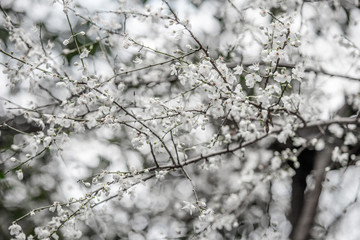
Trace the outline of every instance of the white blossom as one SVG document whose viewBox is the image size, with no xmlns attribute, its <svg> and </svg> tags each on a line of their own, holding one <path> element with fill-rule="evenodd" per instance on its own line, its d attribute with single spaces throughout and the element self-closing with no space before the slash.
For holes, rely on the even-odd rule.
<svg viewBox="0 0 360 240">
<path fill-rule="evenodd" d="M 286 143 L 287 140 L 289 136 L 293 136 L 294 134 L 293 129 L 292 131 L 292 126 L 289 124 L 287 124 L 280 133 L 277 137 L 277 140 L 281 143 Z"/>
<path fill-rule="evenodd" d="M 286 58 L 286 54 L 284 50 L 280 49 L 276 49 L 278 50 L 272 50 L 268 55 L 270 61 L 275 61 L 279 59 L 283 59 Z"/>
<path fill-rule="evenodd" d="M 16 171 L 17 175 L 17 177 L 20 181 L 23 180 L 23 172 L 21 168 L 20 170 L 18 170 Z"/>
<path fill-rule="evenodd" d="M 191 203 L 192 202 L 183 201 L 184 207 L 183 205 L 182 209 L 188 211 L 190 214 L 191 216 L 194 210 L 195 212 L 197 208 L 195 204 Z"/>
<path fill-rule="evenodd" d="M 249 67 L 250 70 L 255 71 L 259 71 L 259 63 L 256 63 L 250 66 Z"/>
<path fill-rule="evenodd" d="M 339 147 L 335 147 L 332 153 L 332 161 L 337 162 L 338 162 L 344 166 L 346 165 L 349 158 L 349 154 L 347 152 L 343 153 L 341 151 Z"/>
<path fill-rule="evenodd" d="M 357 144 L 358 140 L 356 136 L 351 132 L 348 132 L 345 137 L 345 139 L 344 144 L 347 145 L 353 145 Z"/>
<path fill-rule="evenodd" d="M 10 231 L 10 235 L 15 235 L 15 236 L 20 234 L 22 231 L 21 225 L 20 227 L 19 225 L 15 223 L 16 224 L 12 224 L 8 229 Z"/>
<path fill-rule="evenodd" d="M 26 240 L 26 235 L 23 233 L 21 233 L 17 235 L 15 239 L 18 240 Z"/>
<path fill-rule="evenodd" d="M 81 54 L 80 55 L 81 60 L 82 59 L 88 57 L 88 56 L 90 52 L 87 48 L 84 48 Z"/>
<path fill-rule="evenodd" d="M 35 234 L 39 240 L 40 239 L 43 240 L 48 239 L 48 238 L 50 235 L 49 229 L 48 231 L 47 229 L 40 227 L 36 227 L 35 230 Z"/>
<path fill-rule="evenodd" d="M 69 44 L 70 40 L 69 42 L 69 39 L 65 39 L 63 42 L 63 46 L 64 44 L 65 46 Z"/>
<path fill-rule="evenodd" d="M 297 65 L 296 67 L 292 69 L 292 78 L 297 80 L 301 82 L 305 75 L 304 71 L 304 67 L 301 65 Z"/>
<path fill-rule="evenodd" d="M 262 80 L 262 78 L 258 75 L 254 73 L 250 73 L 252 74 L 247 74 L 245 77 L 246 82 L 246 86 L 250 88 L 253 88 L 256 82 L 261 82 Z"/>
<path fill-rule="evenodd" d="M 280 83 L 290 83 L 291 79 L 291 76 L 285 73 L 283 74 L 281 74 L 277 72 L 275 72 L 274 75 L 274 80 Z"/>
<path fill-rule="evenodd" d="M 274 156 L 271 160 L 271 167 L 274 171 L 275 170 L 279 169 L 282 163 L 282 161 L 280 157 L 278 156 Z"/>
<path fill-rule="evenodd" d="M 232 70 L 234 70 L 234 74 L 239 75 L 241 75 L 243 71 L 243 67 L 241 64 L 240 66 L 238 65 Z"/>
<path fill-rule="evenodd" d="M 328 129 L 328 130 L 338 138 L 341 138 L 342 137 L 344 133 L 344 129 L 338 124 L 331 124 Z"/>
<path fill-rule="evenodd" d="M 168 172 L 167 171 L 163 171 L 162 170 L 154 172 L 156 173 L 156 179 L 160 181 L 164 180 L 166 175 Z"/>
<path fill-rule="evenodd" d="M 116 5 L 94 10 L 77 0 L 50 1 L 51 16 L 57 16 L 55 25 L 44 17 L 40 31 L 29 31 L 29 26 L 37 26 L 35 17 L 27 11 L 12 17 L 21 0 L 12 0 L 4 10 L 3 26 L 6 31 L 0 47 L 3 94 L 0 99 L 1 125 L 0 163 L 7 174 L 2 174 L 7 187 L 3 194 L 3 218 L 13 222 L 7 238 L 27 240 L 114 238 L 145 239 L 184 238 L 194 235 L 198 239 L 280 239 L 288 237 L 291 227 L 288 220 L 291 190 L 296 190 L 296 181 L 291 182 L 292 177 L 300 172 L 303 159 L 313 161 L 311 152 L 333 149 L 321 195 L 346 195 L 348 183 L 360 162 L 355 150 L 359 142 L 357 116 L 360 104 L 360 96 L 354 86 L 349 86 L 345 98 L 353 116 L 348 117 L 341 111 L 331 110 L 326 95 L 332 74 L 339 73 L 348 81 L 356 81 L 357 60 L 360 56 L 356 35 L 348 37 L 349 29 L 356 21 L 356 13 L 348 16 L 350 25 L 341 23 L 337 12 L 345 6 L 333 6 L 326 1 L 298 4 L 299 0 L 287 1 L 213 1 L 191 0 L 188 7 L 169 1 L 149 1 L 144 5 L 134 1 L 118 0 Z M 319 201 L 317 221 L 321 223 L 330 213 L 327 201 Z M 315 186 L 316 172 L 310 171 L 306 177 L 309 191 Z M 339 224 L 337 231 L 328 231 L 328 238 L 347 237 Z M 302 8 L 307 9 L 311 8 L 301 20 L 302 31 L 297 33 Z M 343 29 L 341 37 L 335 36 L 336 44 L 329 40 L 338 29 Z M 47 1 L 36 1 L 45 14 Z M 356 6 L 347 3 L 346 9 L 352 13 Z M 27 237 L 18 224 L 26 224 Z M 313 11 L 322 13 L 312 22 Z M 344 66 L 351 66 L 351 71 L 340 72 Z M 322 235 L 316 227 L 313 236 Z M 332 207 L 336 209 L 336 201 L 331 201 Z M 357 210 L 355 205 L 348 210 Z"/>
</svg>

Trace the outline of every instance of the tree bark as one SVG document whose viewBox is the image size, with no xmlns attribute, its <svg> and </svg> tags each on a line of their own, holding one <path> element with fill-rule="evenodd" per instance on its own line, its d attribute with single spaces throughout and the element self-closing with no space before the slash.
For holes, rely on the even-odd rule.
<svg viewBox="0 0 360 240">
<path fill-rule="evenodd" d="M 314 189 L 310 190 L 305 196 L 303 204 L 299 218 L 296 225 L 295 224 L 291 235 L 291 239 L 296 240 L 304 240 L 309 239 L 311 229 L 316 215 L 319 198 L 322 190 L 322 183 L 325 177 L 326 173 L 325 168 L 330 165 L 331 160 L 332 148 L 328 147 L 321 152 L 317 152 L 314 159 L 315 163 L 314 168 L 314 179 L 315 183 Z"/>
</svg>

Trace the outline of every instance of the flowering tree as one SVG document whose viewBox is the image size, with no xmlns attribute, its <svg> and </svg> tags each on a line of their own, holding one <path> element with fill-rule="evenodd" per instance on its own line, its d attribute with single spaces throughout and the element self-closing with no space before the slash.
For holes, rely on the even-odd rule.
<svg viewBox="0 0 360 240">
<path fill-rule="evenodd" d="M 337 231 L 349 220 L 359 223 L 359 219 L 345 213 L 356 208 L 360 185 L 357 179 L 360 147 L 359 142 L 360 109 L 359 78 L 359 37 L 354 30 L 360 15 L 356 1 L 238 1 L 234 0 L 152 1 L 108 1 L 99 8 L 88 2 L 66 0 L 58 1 L 33 1 L 31 7 L 19 0 L 1 3 L 2 17 L 0 50 L 2 71 L 1 110 L 1 200 L 1 234 L 8 238 L 17 239 L 278 239 L 338 238 Z M 346 84 L 347 93 L 330 102 L 327 89 L 335 83 Z M 338 194 L 350 195 L 340 201 Z M 358 231 L 351 235 L 357 239 L 360 235 Z"/>
</svg>

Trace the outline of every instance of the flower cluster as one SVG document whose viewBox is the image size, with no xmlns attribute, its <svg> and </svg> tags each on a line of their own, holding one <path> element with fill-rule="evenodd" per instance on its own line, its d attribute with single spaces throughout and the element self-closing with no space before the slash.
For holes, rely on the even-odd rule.
<svg viewBox="0 0 360 240">
<path fill-rule="evenodd" d="M 0 48 L 2 67 L 10 90 L 0 99 L 7 112 L 1 125 L 1 149 L 0 163 L 4 165 L 4 175 L 13 186 L 6 191 L 4 206 L 19 206 L 26 201 L 31 203 L 23 208 L 31 212 L 17 218 L 8 229 L 12 239 L 78 239 L 90 237 L 142 239 L 183 238 L 193 233 L 201 239 L 229 239 L 240 236 L 251 239 L 277 239 L 287 234 L 286 207 L 279 207 L 277 200 L 285 202 L 278 185 L 289 183 L 295 169 L 301 168 L 300 156 L 305 149 L 321 151 L 331 146 L 333 163 L 345 166 L 358 160 L 348 149 L 355 149 L 360 140 L 358 135 L 359 115 L 323 120 L 321 103 L 322 93 L 316 86 L 317 74 L 327 74 L 322 68 L 309 67 L 301 38 L 297 31 L 298 17 L 287 9 L 298 10 L 298 1 L 250 1 L 246 6 L 240 1 L 191 1 L 191 10 L 185 14 L 180 13 L 181 6 L 165 0 L 159 5 L 140 6 L 133 1 L 119 0 L 116 7 L 102 10 L 87 9 L 76 1 L 53 2 L 63 11 L 51 10 L 63 19 L 57 36 L 51 24 L 37 28 L 38 34 L 31 35 L 26 29 L 26 21 L 16 24 L 12 13 L 7 14 L 5 8 L 3 23 L 9 35 L 5 45 Z M 205 18 L 214 29 L 210 30 L 195 20 L 203 8 L 207 9 Z M 355 94 L 346 99 L 353 110 L 359 111 L 360 96 Z M 20 226 L 25 218 L 34 225 L 31 231 Z M 355 52 L 356 46 L 343 39 L 339 43 Z M 220 36 L 210 36 L 218 27 Z M 261 12 L 255 19 L 253 11 Z M 334 146 L 340 140 L 343 146 Z"/>
</svg>

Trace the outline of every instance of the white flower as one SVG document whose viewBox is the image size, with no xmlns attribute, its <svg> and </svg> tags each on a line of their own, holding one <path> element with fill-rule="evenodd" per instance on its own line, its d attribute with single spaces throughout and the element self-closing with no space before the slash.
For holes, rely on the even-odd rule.
<svg viewBox="0 0 360 240">
<path fill-rule="evenodd" d="M 93 128 L 93 127 L 97 126 L 98 123 L 97 122 L 96 118 L 95 118 L 92 116 L 90 116 L 88 120 L 87 118 L 86 124 L 89 129 Z"/>
<path fill-rule="evenodd" d="M 80 55 L 81 60 L 82 59 L 88 57 L 88 56 L 90 52 L 90 51 L 85 48 L 84 48 L 81 54 Z"/>
<path fill-rule="evenodd" d="M 345 144 L 346 145 L 355 145 L 358 141 L 356 137 L 352 132 L 348 132 L 345 137 L 344 145 Z"/>
<path fill-rule="evenodd" d="M 301 46 L 301 41 L 299 39 L 295 39 L 292 43 L 291 41 L 291 46 L 297 47 Z"/>
<path fill-rule="evenodd" d="M 69 44 L 70 40 L 69 42 L 69 39 L 65 39 L 63 42 L 63 46 L 64 44 L 65 46 Z"/>
<path fill-rule="evenodd" d="M 250 70 L 254 71 L 258 71 L 259 69 L 259 63 L 256 63 L 249 67 Z"/>
<path fill-rule="evenodd" d="M 117 87 L 120 92 L 122 92 L 125 88 L 125 83 L 124 82 L 120 82 L 118 85 L 118 87 Z"/>
<path fill-rule="evenodd" d="M 156 178 L 157 180 L 161 181 L 165 179 L 165 177 L 168 172 L 166 171 L 160 170 L 162 171 L 157 171 L 155 172 Z"/>
<path fill-rule="evenodd" d="M 48 136 L 44 138 L 43 141 L 43 145 L 44 147 L 48 147 L 50 144 L 52 140 L 52 137 Z"/>
<path fill-rule="evenodd" d="M 76 133 L 81 133 L 85 132 L 85 128 L 84 124 L 77 122 L 76 122 L 73 124 L 74 130 Z"/>
<path fill-rule="evenodd" d="M 305 74 L 304 75 L 304 70 L 303 66 L 299 65 L 296 66 L 296 67 L 292 69 L 292 77 L 297 80 L 300 81 L 301 81 Z"/>
<path fill-rule="evenodd" d="M 280 74 L 277 72 L 275 73 L 274 74 L 274 80 L 280 83 L 284 83 L 286 82 L 290 83 L 291 79 L 291 76 L 286 74 Z"/>
<path fill-rule="evenodd" d="M 215 106 L 211 107 L 210 111 L 212 116 L 217 119 L 218 118 L 224 116 L 225 113 L 222 106 L 220 105 L 213 105 Z"/>
<path fill-rule="evenodd" d="M 193 127 L 193 119 L 192 121 L 193 114 L 190 112 L 186 112 L 183 114 L 182 127 L 187 131 L 191 131 Z"/>
<path fill-rule="evenodd" d="M 23 173 L 21 169 L 16 171 L 18 179 L 21 181 L 23 178 Z"/>
<path fill-rule="evenodd" d="M 208 61 L 202 61 L 198 68 L 199 73 L 203 75 L 208 76 L 208 73 L 209 75 L 211 68 L 212 70 L 212 66 L 210 62 Z"/>
<path fill-rule="evenodd" d="M 20 233 L 20 234 L 16 236 L 16 240 L 26 240 L 26 235 L 24 233 Z"/>
<path fill-rule="evenodd" d="M 276 50 L 274 50 L 269 53 L 269 55 L 268 55 L 270 60 L 273 61 L 277 60 L 278 59 L 284 59 L 286 57 L 285 52 L 284 50 L 280 49 Z"/>
<path fill-rule="evenodd" d="M 82 232 L 80 230 L 76 229 L 73 227 L 65 227 L 64 230 L 64 234 L 65 238 L 70 239 L 80 239 L 82 235 Z"/>
<path fill-rule="evenodd" d="M 213 225 L 214 228 L 219 229 L 224 229 L 228 231 L 230 231 L 232 230 L 234 225 L 236 226 L 236 219 L 234 214 L 223 214 L 225 215 L 220 215 L 216 216 L 216 220 Z"/>
<path fill-rule="evenodd" d="M 254 73 L 252 73 L 245 76 L 246 83 L 246 86 L 250 88 L 253 88 L 256 82 L 261 82 L 262 78 L 258 75 Z"/>
<path fill-rule="evenodd" d="M 184 205 L 185 206 L 181 209 L 189 211 L 190 215 L 192 215 L 192 212 L 196 210 L 196 205 L 186 201 L 183 201 Z"/>
<path fill-rule="evenodd" d="M 56 210 L 56 206 L 55 205 L 51 205 L 53 206 L 49 207 L 49 211 L 51 212 L 54 212 Z"/>
<path fill-rule="evenodd" d="M 205 222 L 212 222 L 214 219 L 214 211 L 211 209 L 207 209 L 202 211 L 201 212 L 199 218 L 200 221 Z"/>
<path fill-rule="evenodd" d="M 226 75 L 226 81 L 227 83 L 232 85 L 236 80 L 236 77 L 231 73 L 230 73 Z"/>
<path fill-rule="evenodd" d="M 178 65 L 176 64 L 172 64 L 170 67 L 171 70 L 170 75 L 177 75 L 178 71 Z"/>
<path fill-rule="evenodd" d="M 272 170 L 276 170 L 280 168 L 282 161 L 280 157 L 278 156 L 276 156 L 272 158 L 271 163 L 271 168 Z"/>
<path fill-rule="evenodd" d="M 324 149 L 326 144 L 325 145 L 325 141 L 323 139 L 319 139 L 316 143 L 315 145 L 315 149 L 316 151 L 320 151 Z"/>
<path fill-rule="evenodd" d="M 13 144 L 12 143 L 11 148 L 12 150 L 16 151 L 20 150 L 20 146 Z M 29 115 L 25 113 L 24 116 L 25 117 Z"/>
<path fill-rule="evenodd" d="M 243 66 L 241 65 L 242 66 L 237 65 L 233 70 L 235 71 L 234 74 L 241 75 L 243 71 Z"/>
<path fill-rule="evenodd" d="M 338 162 L 344 166 L 345 164 L 346 166 L 349 156 L 349 154 L 347 153 L 342 153 L 339 147 L 335 147 L 332 153 L 332 161 L 337 162 Z"/>
<path fill-rule="evenodd" d="M 204 201 L 199 201 L 198 203 L 199 207 L 204 208 L 206 208 L 206 202 Z"/>
<path fill-rule="evenodd" d="M 338 138 L 341 138 L 343 136 L 344 132 L 344 130 L 340 125 L 336 124 L 333 124 L 329 126 L 328 130 Z"/>
<path fill-rule="evenodd" d="M 251 141 L 257 138 L 258 134 L 258 131 L 256 125 L 253 123 L 251 123 L 246 126 L 245 127 L 246 132 L 245 130 L 242 134 L 242 135 L 246 141 Z"/>
<path fill-rule="evenodd" d="M 22 230 L 21 226 L 20 226 L 17 224 L 13 224 L 7 229 L 10 231 L 10 235 L 19 235 L 19 234 Z"/>
<path fill-rule="evenodd" d="M 50 235 L 49 229 L 48 231 L 47 229 L 40 227 L 36 227 L 34 231 L 36 236 L 37 236 L 38 239 L 47 239 Z"/>
<path fill-rule="evenodd" d="M 144 144 L 146 140 L 144 136 L 142 135 L 144 134 L 137 134 L 131 141 L 132 144 L 134 148 L 140 148 Z"/>
<path fill-rule="evenodd" d="M 277 240 L 282 239 L 282 236 L 280 232 L 275 230 L 276 229 L 271 228 L 267 228 L 265 231 L 264 236 L 263 234 L 262 240 Z"/>
<path fill-rule="evenodd" d="M 285 144 L 287 140 L 287 139 L 289 136 L 293 136 L 294 134 L 294 133 L 290 124 L 287 124 L 280 133 L 277 137 L 277 139 L 280 143 L 284 143 Z"/>
</svg>

